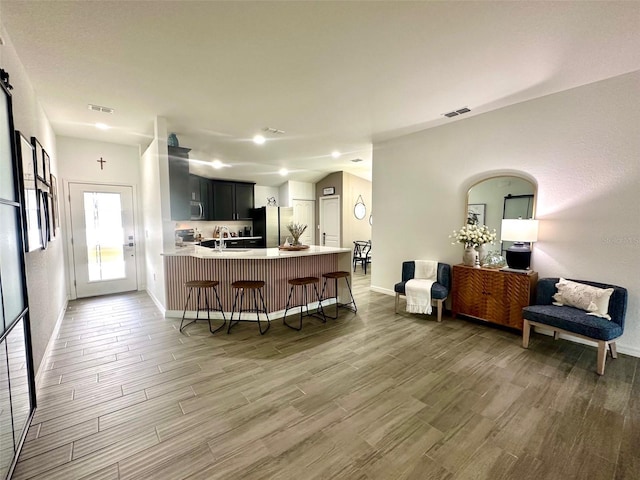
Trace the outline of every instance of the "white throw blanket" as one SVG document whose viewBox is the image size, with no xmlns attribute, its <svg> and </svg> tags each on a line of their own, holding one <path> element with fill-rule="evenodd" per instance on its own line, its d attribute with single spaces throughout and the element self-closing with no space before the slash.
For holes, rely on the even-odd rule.
<svg viewBox="0 0 640 480">
<path fill-rule="evenodd" d="M 406 304 L 406 311 L 410 313 L 432 314 L 431 297 L 431 290 L 432 286 L 437 280 L 437 261 L 415 260 L 415 271 L 414 278 L 406 282 L 405 286 Z"/>
</svg>

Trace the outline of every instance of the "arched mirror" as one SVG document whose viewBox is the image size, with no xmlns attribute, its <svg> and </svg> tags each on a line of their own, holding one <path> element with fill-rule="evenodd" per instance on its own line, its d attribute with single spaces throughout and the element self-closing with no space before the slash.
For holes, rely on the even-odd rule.
<svg viewBox="0 0 640 480">
<path fill-rule="evenodd" d="M 469 189 L 467 197 L 467 209 L 465 223 L 475 223 L 487 225 L 490 230 L 496 229 L 497 235 L 495 245 L 488 246 L 488 250 L 498 250 L 504 256 L 506 250 L 511 247 L 513 242 L 504 242 L 500 245 L 502 219 L 530 219 L 535 217 L 536 186 L 530 181 L 522 177 L 505 175 L 492 177 L 478 182 Z"/>
</svg>

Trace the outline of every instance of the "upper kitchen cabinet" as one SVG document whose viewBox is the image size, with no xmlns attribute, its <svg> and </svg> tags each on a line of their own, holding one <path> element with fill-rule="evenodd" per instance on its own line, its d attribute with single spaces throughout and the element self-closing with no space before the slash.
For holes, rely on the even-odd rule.
<svg viewBox="0 0 640 480">
<path fill-rule="evenodd" d="M 251 220 L 251 211 L 254 207 L 254 183 L 231 182 L 214 180 L 211 183 L 212 187 L 213 207 L 213 220 Z"/>
<path fill-rule="evenodd" d="M 212 220 L 211 197 L 210 193 L 211 187 L 211 180 L 192 174 L 190 176 L 190 189 L 191 219 L 194 220 Z"/>
<path fill-rule="evenodd" d="M 168 146 L 168 150 L 169 182 L 170 198 L 171 220 L 190 220 L 190 188 L 189 165 L 189 148 Z"/>
</svg>

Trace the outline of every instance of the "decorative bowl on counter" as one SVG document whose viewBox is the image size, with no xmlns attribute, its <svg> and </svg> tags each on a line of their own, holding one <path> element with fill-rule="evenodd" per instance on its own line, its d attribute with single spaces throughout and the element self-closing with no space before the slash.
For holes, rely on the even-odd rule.
<svg viewBox="0 0 640 480">
<path fill-rule="evenodd" d="M 307 249 L 309 248 L 309 245 L 282 245 L 278 247 L 280 250 L 291 251 L 297 251 Z"/>
</svg>

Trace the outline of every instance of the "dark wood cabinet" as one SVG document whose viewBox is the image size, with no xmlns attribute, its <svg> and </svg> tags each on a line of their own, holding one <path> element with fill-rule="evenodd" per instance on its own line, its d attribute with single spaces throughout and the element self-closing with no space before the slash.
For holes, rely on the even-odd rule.
<svg viewBox="0 0 640 480">
<path fill-rule="evenodd" d="M 212 220 L 251 220 L 251 210 L 254 206 L 254 183 L 229 182 L 225 181 L 214 180 L 211 182 L 212 192 L 213 213 Z"/>
<path fill-rule="evenodd" d="M 211 207 L 212 200 L 211 195 L 211 180 L 206 178 L 191 174 L 190 177 L 190 201 L 199 204 L 200 209 L 196 211 L 202 212 L 200 220 L 213 220 L 213 210 Z"/>
<path fill-rule="evenodd" d="M 169 187 L 171 219 L 180 221 L 185 220 L 189 220 L 191 215 L 190 200 L 189 154 L 190 149 L 181 147 L 174 147 L 168 146 Z"/>
<path fill-rule="evenodd" d="M 251 210 L 255 207 L 254 192 L 254 184 L 246 183 L 235 183 L 235 190 L 234 194 L 235 204 L 236 220 L 251 220 Z"/>
<path fill-rule="evenodd" d="M 463 265 L 453 265 L 452 303 L 452 313 L 454 317 L 459 314 L 521 330 L 523 325 L 522 314 L 522 308 L 532 303 L 538 276 L 536 272 L 519 273 L 509 272 L 493 269 L 468 267 Z"/>
</svg>

